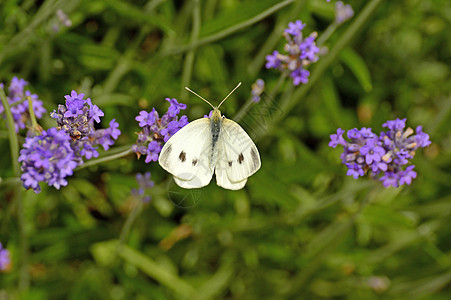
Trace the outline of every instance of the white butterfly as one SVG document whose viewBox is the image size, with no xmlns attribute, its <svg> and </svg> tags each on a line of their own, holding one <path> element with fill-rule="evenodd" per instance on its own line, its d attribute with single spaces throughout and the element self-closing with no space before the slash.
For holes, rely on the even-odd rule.
<svg viewBox="0 0 451 300">
<path fill-rule="evenodd" d="M 215 172 L 217 184 L 225 189 L 236 190 L 243 188 L 248 178 L 260 168 L 261 164 L 258 149 L 247 133 L 237 123 L 222 116 L 219 109 L 220 105 L 242 84 L 240 82 L 216 108 L 209 102 L 194 92 L 187 88 L 186 89 L 199 97 L 210 105 L 214 109 L 210 118 L 202 118 L 191 122 L 182 128 L 168 140 L 162 149 L 159 158 L 159 163 L 163 168 L 174 176 L 174 180 L 180 187 L 188 189 L 199 188 L 208 185 Z"/>
</svg>

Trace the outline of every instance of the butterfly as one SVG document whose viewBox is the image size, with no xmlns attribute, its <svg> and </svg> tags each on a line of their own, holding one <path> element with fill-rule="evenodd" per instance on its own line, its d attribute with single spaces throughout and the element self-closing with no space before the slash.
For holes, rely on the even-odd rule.
<svg viewBox="0 0 451 300">
<path fill-rule="evenodd" d="M 175 183 L 183 188 L 190 189 L 203 187 L 209 184 L 214 174 L 218 186 L 231 190 L 238 190 L 244 187 L 248 178 L 256 172 L 261 166 L 260 156 L 257 147 L 249 136 L 239 124 L 222 116 L 219 107 L 241 84 L 240 82 L 216 107 L 199 95 L 188 88 L 186 89 L 208 103 L 213 109 L 211 117 L 201 118 L 191 122 L 174 134 L 164 145 L 159 156 L 159 163 L 161 167 L 173 175 Z"/>
</svg>

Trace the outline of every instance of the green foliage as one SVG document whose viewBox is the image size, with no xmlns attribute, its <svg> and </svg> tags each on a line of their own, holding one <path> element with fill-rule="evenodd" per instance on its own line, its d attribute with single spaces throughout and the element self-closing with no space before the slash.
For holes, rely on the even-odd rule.
<svg viewBox="0 0 451 300">
<path fill-rule="evenodd" d="M 100 156 L 119 155 L 114 161 L 88 163 L 68 179 L 69 185 L 58 190 L 44 186 L 41 194 L 25 191 L 18 183 L 17 149 L 23 143 L 26 132 L 12 133 L 10 117 L 0 121 L 0 240 L 11 253 L 11 270 L 0 274 L 0 298 L 23 299 L 421 299 L 447 299 L 451 291 L 450 228 L 451 196 L 450 66 L 449 1 L 375 1 L 350 1 L 355 13 L 354 18 L 329 32 L 322 45 L 324 52 L 317 63 L 310 66 L 310 84 L 295 87 L 275 70 L 264 69 L 264 56 L 282 47 L 282 33 L 288 22 L 300 19 L 307 23 L 307 32 L 325 33 L 334 19 L 333 1 L 314 0 L 282 1 L 220 1 L 208 0 L 174 1 L 66 0 L 24 1 L 4 0 L 0 5 L 0 82 L 7 83 L 14 75 L 29 81 L 29 89 L 40 96 L 48 112 L 54 111 L 72 89 L 87 94 L 105 113 L 103 128 L 114 118 L 119 122 L 122 134 L 114 147 Z M 161 115 L 167 110 L 166 96 L 187 104 L 189 121 L 208 113 L 209 107 L 182 89 L 188 86 L 215 104 L 240 81 L 244 83 L 221 108 L 227 117 L 240 116 L 240 123 L 255 140 L 262 157 L 262 168 L 250 178 L 244 190 L 224 191 L 213 183 L 199 191 L 180 190 L 156 162 L 148 164 L 132 155 L 120 155 L 134 143 L 139 127 L 134 119 L 140 110 L 155 108 Z M 418 176 L 410 186 L 385 189 L 379 182 L 348 177 L 339 157 L 341 150 L 328 147 L 329 137 L 338 128 L 371 127 L 379 129 L 386 120 L 406 117 L 408 127 L 423 125 L 433 143 L 414 158 Z M 152 171 L 151 203 L 143 204 L 131 195 L 131 188 L 137 188 L 135 173 Z M 267 89 L 261 103 L 248 105 L 252 83 L 258 78 L 264 78 Z M 69 28 L 62 26 L 55 12 L 61 8 L 73 22 Z M 56 125 L 48 114 L 38 123 L 46 129 Z"/>
</svg>

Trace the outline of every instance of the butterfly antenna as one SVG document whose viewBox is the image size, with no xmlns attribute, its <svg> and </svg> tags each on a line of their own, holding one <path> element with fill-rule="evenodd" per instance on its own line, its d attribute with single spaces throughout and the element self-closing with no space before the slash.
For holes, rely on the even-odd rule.
<svg viewBox="0 0 451 300">
<path fill-rule="evenodd" d="M 218 109 L 226 99 L 241 85 L 241 82 L 239 82 L 235 88 L 222 100 L 218 106 Z"/>
<path fill-rule="evenodd" d="M 216 108 L 208 101 L 198 94 L 187 87 L 185 87 L 185 89 L 197 96 L 207 103 L 214 109 Z"/>
</svg>

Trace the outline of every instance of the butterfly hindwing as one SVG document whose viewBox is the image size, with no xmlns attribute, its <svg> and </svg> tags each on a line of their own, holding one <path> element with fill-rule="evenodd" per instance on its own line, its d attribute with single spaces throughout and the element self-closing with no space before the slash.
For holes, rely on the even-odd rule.
<svg viewBox="0 0 451 300">
<path fill-rule="evenodd" d="M 214 166 L 211 166 L 210 157 L 211 159 L 212 143 L 210 121 L 208 118 L 201 118 L 186 125 L 171 137 L 162 148 L 159 158 L 160 165 L 167 171 L 173 175 L 176 183 L 183 188 L 199 188 L 208 184 L 211 180 L 214 170 Z"/>
<path fill-rule="evenodd" d="M 232 189 L 240 189 L 245 185 L 247 178 L 256 172 L 260 168 L 261 164 L 259 153 L 254 143 L 247 133 L 242 129 L 240 125 L 233 121 L 223 117 L 221 125 L 221 131 L 218 146 L 218 160 L 216 166 L 216 176 L 217 184 L 225 188 Z"/>
</svg>

